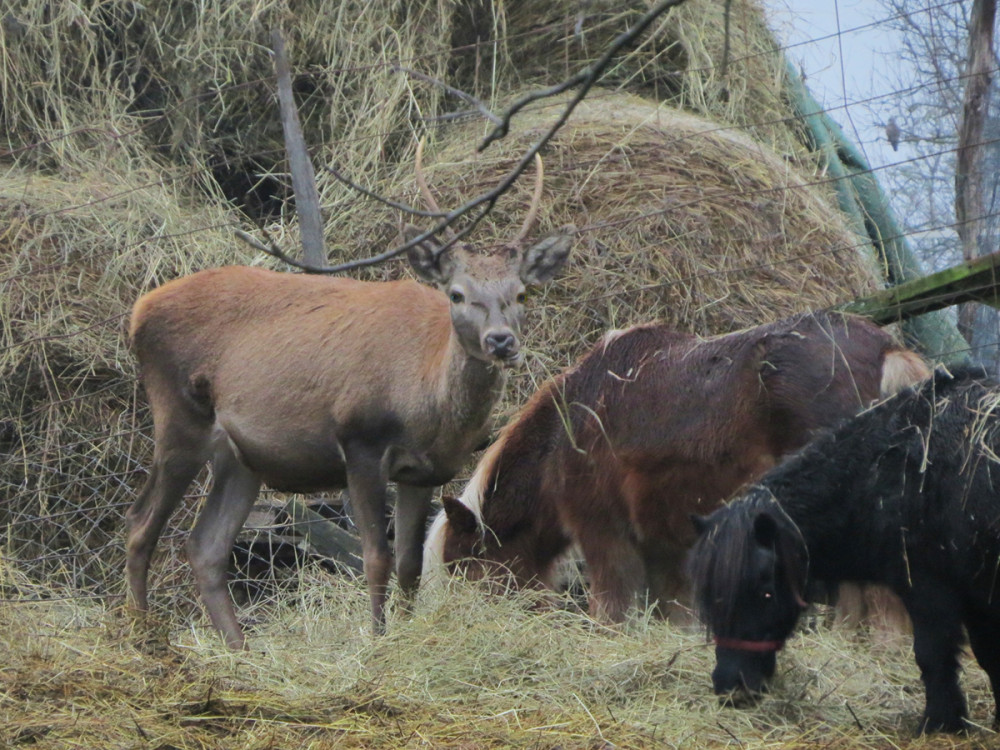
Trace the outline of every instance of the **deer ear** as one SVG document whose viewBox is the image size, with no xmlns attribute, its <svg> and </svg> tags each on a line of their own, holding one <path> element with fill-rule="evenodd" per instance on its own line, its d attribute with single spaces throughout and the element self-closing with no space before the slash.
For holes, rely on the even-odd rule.
<svg viewBox="0 0 1000 750">
<path fill-rule="evenodd" d="M 575 227 L 567 224 L 560 233 L 547 238 L 527 249 L 524 253 L 519 266 L 519 276 L 524 285 L 538 285 L 549 281 L 555 276 L 565 263 L 571 249 Z"/>
<path fill-rule="evenodd" d="M 457 268 L 454 255 L 450 249 L 442 251 L 439 244 L 436 240 L 428 238 L 411 247 L 407 252 L 407 257 L 413 269 L 420 279 L 428 283 L 441 287 L 446 286 L 452 279 Z M 420 229 L 407 223 L 402 230 L 404 241 L 409 242 L 424 232 Z"/>
<path fill-rule="evenodd" d="M 465 534 L 474 534 L 479 532 L 480 525 L 478 517 L 464 504 L 459 500 L 450 496 L 442 496 L 442 503 L 449 525 L 455 532 Z"/>
</svg>

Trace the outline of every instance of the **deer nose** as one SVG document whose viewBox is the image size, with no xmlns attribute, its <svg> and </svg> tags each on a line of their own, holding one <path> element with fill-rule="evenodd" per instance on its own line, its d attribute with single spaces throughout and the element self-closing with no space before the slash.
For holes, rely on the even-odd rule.
<svg viewBox="0 0 1000 750">
<path fill-rule="evenodd" d="M 488 333 L 485 337 L 485 341 L 488 353 L 500 359 L 505 359 L 511 356 L 515 353 L 517 342 L 516 336 L 511 331 L 495 331 Z"/>
</svg>

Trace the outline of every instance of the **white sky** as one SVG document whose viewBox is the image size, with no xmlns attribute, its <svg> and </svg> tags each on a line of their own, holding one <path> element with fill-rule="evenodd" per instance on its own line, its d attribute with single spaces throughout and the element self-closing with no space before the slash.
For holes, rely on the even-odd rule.
<svg viewBox="0 0 1000 750">
<path fill-rule="evenodd" d="M 846 133 L 863 151 L 874 167 L 905 159 L 905 142 L 896 153 L 889 147 L 884 134 L 884 124 L 893 113 L 894 99 L 881 97 L 894 91 L 901 72 L 892 68 L 897 64 L 893 50 L 899 46 L 898 37 L 883 24 L 875 23 L 886 16 L 886 11 L 871 0 L 765 0 L 771 25 L 782 45 L 789 47 L 787 57 L 804 71 L 807 85 L 819 104 L 839 123 Z"/>
</svg>

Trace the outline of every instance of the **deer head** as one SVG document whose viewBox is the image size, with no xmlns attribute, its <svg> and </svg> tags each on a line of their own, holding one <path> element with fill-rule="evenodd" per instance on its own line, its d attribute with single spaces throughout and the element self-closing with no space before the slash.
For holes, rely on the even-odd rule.
<svg viewBox="0 0 1000 750">
<path fill-rule="evenodd" d="M 574 229 L 570 227 L 531 246 L 526 246 L 525 241 L 535 222 L 541 197 L 544 174 L 541 157 L 536 155 L 536 178 L 531 205 L 519 231 L 512 240 L 489 253 L 481 252 L 473 245 L 456 240 L 452 234 L 443 245 L 427 239 L 409 250 L 408 259 L 416 274 L 426 282 L 436 286 L 448 296 L 454 329 L 464 350 L 474 358 L 503 366 L 521 364 L 520 330 L 523 321 L 527 287 L 542 284 L 552 279 L 564 264 L 569 253 Z M 416 180 L 428 208 L 435 213 L 442 213 L 422 173 L 422 140 L 417 149 L 416 164 Z M 403 231 L 405 241 L 411 241 L 423 231 L 408 224 Z"/>
</svg>

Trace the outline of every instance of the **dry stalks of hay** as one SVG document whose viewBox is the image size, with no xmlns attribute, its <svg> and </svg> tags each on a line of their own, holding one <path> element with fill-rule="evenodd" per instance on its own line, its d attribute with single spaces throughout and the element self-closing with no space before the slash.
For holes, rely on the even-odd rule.
<svg viewBox="0 0 1000 750">
<path fill-rule="evenodd" d="M 789 158 L 811 163 L 801 130 L 791 117 L 783 95 L 785 62 L 769 30 L 762 4 L 752 1 L 732 2 L 729 65 L 723 70 L 725 39 L 725 4 L 706 0 L 690 0 L 666 13 L 631 49 L 626 49 L 615 59 L 601 83 L 608 89 L 635 93 L 650 101 L 668 102 L 679 108 L 744 128 L 758 141 Z M 590 64 L 597 55 L 653 5 L 646 0 L 597 0 L 584 6 L 573 0 L 556 0 L 546 3 L 517 0 L 495 5 L 495 17 L 464 17 L 455 30 L 456 38 L 467 41 L 479 38 L 496 39 L 492 29 L 502 29 L 502 38 L 494 44 L 477 45 L 460 56 L 457 75 L 488 98 L 492 91 L 517 89 L 526 84 L 554 84 Z M 490 71 L 489 77 L 482 73 L 476 78 L 474 71 Z"/>
<path fill-rule="evenodd" d="M 713 650 L 701 634 L 638 614 L 627 624 L 610 630 L 569 609 L 533 610 L 538 601 L 526 594 L 492 596 L 473 585 L 457 584 L 421 601 L 411 619 L 393 617 L 388 635 L 374 640 L 362 625 L 368 602 L 362 584 L 306 568 L 297 594 L 253 631 L 249 653 L 227 652 L 204 620 L 170 634 L 170 642 L 129 632 L 123 613 L 85 602 L 0 602 L 0 646 L 6 656 L 0 670 L 0 744 L 45 747 L 396 747 L 501 748 L 505 747 L 752 748 L 987 748 L 996 740 L 985 728 L 965 738 L 914 738 L 923 698 L 908 642 L 859 638 L 855 632 L 825 629 L 800 633 L 780 656 L 778 681 L 773 693 L 750 711 L 722 707 L 710 688 Z M 984 673 L 974 666 L 963 677 L 973 719 L 986 723 L 992 702 Z"/>
<path fill-rule="evenodd" d="M 68 583 L 87 588 L 120 574 L 122 514 L 142 476 L 149 445 L 145 411 L 124 334 L 130 304 L 138 290 L 238 254 L 221 228 L 234 224 L 232 215 L 220 206 L 184 207 L 183 200 L 150 165 L 124 157 L 56 178 L 8 168 L 0 192 L 0 320 L 0 476 L 0 523 L 7 533 L 6 552 L 31 563 L 38 575 L 58 575 Z"/>
<path fill-rule="evenodd" d="M 533 295 L 525 341 L 534 356 L 529 379 L 519 379 L 512 401 L 521 404 L 542 378 L 569 365 L 609 329 L 657 319 L 698 334 L 728 332 L 867 294 L 877 287 L 878 271 L 863 241 L 849 229 L 814 175 L 804 174 L 775 153 L 732 128 L 626 94 L 607 95 L 581 104 L 544 153 L 546 177 L 538 235 L 572 223 L 579 229 L 569 268 L 559 279 Z M 520 154 L 548 128 L 562 109 L 558 101 L 521 114 L 506 141 L 482 155 L 474 152 L 484 127 L 476 123 L 454 129 L 427 156 L 425 169 L 443 207 L 460 205 L 467 196 L 480 194 L 514 166 Z M 476 237 L 486 245 L 508 239 L 530 200 L 531 180 L 521 180 L 478 227 Z"/>
</svg>

